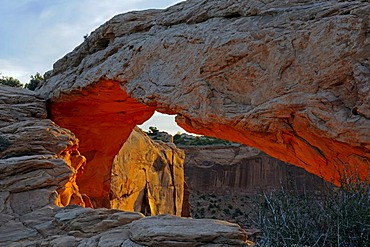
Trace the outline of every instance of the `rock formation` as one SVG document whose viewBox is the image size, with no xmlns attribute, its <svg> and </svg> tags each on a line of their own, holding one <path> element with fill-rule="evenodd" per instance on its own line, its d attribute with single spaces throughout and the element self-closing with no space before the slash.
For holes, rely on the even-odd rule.
<svg viewBox="0 0 370 247">
<path fill-rule="evenodd" d="M 185 156 L 183 151 L 176 148 L 173 144 L 161 142 L 154 142 L 143 132 L 136 127 L 116 156 L 113 163 L 110 191 L 110 208 L 114 208 L 129 211 L 141 212 L 147 215 L 169 214 L 181 216 L 184 193 L 184 160 Z"/>
<path fill-rule="evenodd" d="M 97 29 L 79 46 L 55 63 L 53 69 L 45 75 L 46 83 L 39 89 L 39 95 L 48 100 L 50 117 L 61 126 L 74 132 L 80 140 L 80 152 L 88 159 L 83 180 L 95 179 L 104 184 L 109 173 L 108 169 L 98 176 L 94 171 L 99 165 L 112 163 L 114 156 L 127 138 L 136 124 L 140 124 L 149 118 L 155 109 L 162 113 L 177 114 L 176 120 L 179 125 L 189 132 L 222 138 L 255 147 L 276 158 L 301 167 L 328 180 L 338 181 L 338 171 L 357 169 L 362 177 L 369 173 L 370 147 L 370 86 L 370 31 L 370 3 L 362 1 L 264 1 L 190 0 L 164 10 L 149 10 L 118 15 Z M 81 187 L 81 191 L 95 197 L 106 197 L 104 188 L 88 191 Z"/>
<path fill-rule="evenodd" d="M 170 216 L 157 216 L 145 218 L 139 213 L 131 213 L 115 210 L 82 208 L 91 204 L 89 197 L 102 206 L 110 206 L 111 170 L 114 158 L 136 125 L 144 122 L 157 110 L 163 113 L 176 114 L 177 123 L 190 132 L 223 138 L 258 148 L 275 157 L 303 168 L 328 180 L 338 179 L 337 170 L 357 170 L 362 177 L 369 173 L 370 147 L 370 92 L 370 34 L 370 3 L 361 1 L 316 1 L 312 0 L 268 1 L 189 0 L 164 10 L 151 10 L 118 15 L 92 33 L 81 45 L 54 64 L 53 70 L 45 75 L 46 80 L 36 95 L 25 91 L 0 86 L 0 134 L 0 245 L 11 246 L 162 246 L 166 244 L 182 246 L 210 245 L 242 246 L 246 235 L 238 226 L 213 220 L 201 221 Z M 178 234 L 183 225 L 188 227 L 183 235 Z M 56 205 L 79 204 L 60 208 Z M 47 100 L 48 115 L 43 100 Z M 148 229 L 149 233 L 143 234 L 142 229 Z M 88 185 L 93 180 L 95 187 Z"/>
<path fill-rule="evenodd" d="M 77 151 L 78 141 L 71 132 L 58 126 L 46 117 L 45 102 L 27 91 L 1 86 L 0 101 L 1 105 L 0 112 L 0 182 L 0 211 L 5 213 L 12 212 L 22 215 L 47 205 L 65 206 L 71 204 L 76 204 L 89 207 L 89 199 L 80 194 L 75 182 L 77 170 L 82 167 L 86 159 Z"/>
<path fill-rule="evenodd" d="M 0 246 L 123 246 L 128 247 L 151 246 L 162 246 L 173 242 L 173 246 L 198 246 L 202 244 L 214 246 L 219 246 L 223 244 L 231 246 L 242 246 L 245 242 L 247 234 L 237 225 L 214 220 L 203 220 L 183 219 L 179 217 L 164 215 L 145 218 L 141 213 L 133 212 L 126 212 L 114 209 L 99 209 L 85 208 L 80 206 L 92 206 L 88 196 L 80 193 L 77 181 L 80 173 L 84 171 L 87 165 L 84 157 L 79 154 L 78 147 L 79 143 L 73 133 L 66 129 L 60 127 L 46 117 L 46 108 L 45 101 L 35 96 L 33 92 L 23 89 L 16 89 L 0 85 L 0 242 Z M 157 164 L 163 165 L 163 170 L 158 169 L 158 177 L 154 173 L 148 172 L 152 177 L 154 183 L 163 173 L 163 178 L 172 164 L 175 171 L 181 164 L 182 152 L 165 145 L 150 143 L 162 147 L 150 154 L 150 158 L 146 159 L 144 163 L 155 157 L 154 153 L 158 152 L 157 156 L 163 159 L 173 157 L 172 162 L 162 163 L 155 163 L 152 168 L 158 168 Z M 180 181 L 181 172 L 177 172 L 174 181 Z M 153 209 L 158 209 L 163 205 L 156 205 Z M 175 192 L 173 187 L 166 190 Z M 146 233 L 143 229 L 151 230 Z M 154 190 L 154 197 L 158 191 Z M 136 135 L 141 132 L 135 131 Z M 180 194 L 180 190 L 175 191 Z"/>
<path fill-rule="evenodd" d="M 239 146 L 227 146 L 181 147 L 185 152 L 185 179 L 190 188 L 190 191 L 202 194 L 209 194 L 243 196 L 253 194 L 271 189 L 280 190 L 282 185 L 289 187 L 293 186 L 300 191 L 318 191 L 323 189 L 325 184 L 321 178 L 307 172 L 301 168 L 293 166 L 271 157 L 258 150 L 245 146 L 241 145 Z"/>
</svg>

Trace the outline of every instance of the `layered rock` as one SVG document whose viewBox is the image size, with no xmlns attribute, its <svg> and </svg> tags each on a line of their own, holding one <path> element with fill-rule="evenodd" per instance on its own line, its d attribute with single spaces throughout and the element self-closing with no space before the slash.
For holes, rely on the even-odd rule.
<svg viewBox="0 0 370 247">
<path fill-rule="evenodd" d="M 79 154 L 78 149 L 79 143 L 73 133 L 66 129 L 60 127 L 46 117 L 46 109 L 45 102 L 35 96 L 33 92 L 23 89 L 16 89 L 0 85 L 0 237 L 0 246 L 131 246 L 135 247 L 144 246 L 159 246 L 161 240 L 158 234 L 145 237 L 139 226 L 141 224 L 147 228 L 151 226 L 154 232 L 160 233 L 162 225 L 169 221 L 173 225 L 182 225 L 183 219 L 175 216 L 159 216 L 155 218 L 145 218 L 141 213 L 127 212 L 111 209 L 100 209 L 84 208 L 80 206 L 91 206 L 88 197 L 80 193 L 76 181 L 76 174 L 84 170 L 86 166 L 84 157 Z M 165 243 L 172 241 L 175 246 L 197 246 L 201 243 L 210 244 L 217 244 L 221 241 L 214 237 L 220 232 L 209 229 L 221 229 L 224 244 L 240 246 L 246 237 L 245 232 L 241 230 L 239 226 L 225 222 L 221 228 L 222 223 L 218 221 L 210 221 L 206 222 L 188 219 L 186 224 L 199 234 L 199 239 L 192 236 L 179 234 L 179 227 L 166 228 L 166 233 L 163 239 Z M 176 160 L 180 160 L 182 153 L 175 149 L 163 146 L 158 157 L 167 158 L 172 157 Z M 172 162 L 167 164 L 181 164 Z M 161 171 L 165 173 L 167 167 Z M 144 223 L 138 223 L 144 219 Z"/>
<path fill-rule="evenodd" d="M 241 145 L 234 145 L 232 146 L 224 146 L 182 147 L 186 154 L 185 163 L 185 177 L 191 191 L 197 192 L 203 194 L 227 195 L 231 194 L 235 196 L 239 195 L 254 194 L 262 190 L 266 191 L 271 189 L 280 190 L 282 185 L 286 187 L 293 187 L 299 191 L 319 191 L 324 188 L 325 184 L 321 178 L 307 172 L 301 168 L 293 166 L 271 157 L 256 149 Z"/>
<path fill-rule="evenodd" d="M 193 220 L 185 218 L 178 219 L 172 216 L 162 216 L 149 217 L 132 223 L 131 226 L 132 233 L 131 238 L 145 246 L 207 246 L 244 246 L 246 238 L 241 230 L 237 225 L 221 221 L 207 219 Z M 174 238 L 173 233 L 177 233 Z"/>
<path fill-rule="evenodd" d="M 181 216 L 184 193 L 184 162 L 185 156 L 183 151 L 176 148 L 173 144 L 161 142 L 154 142 L 142 131 L 136 127 L 116 156 L 113 163 L 110 191 L 110 208 L 115 208 L 128 211 L 142 212 L 147 215 L 169 214 Z"/>
<path fill-rule="evenodd" d="M 149 118 L 154 109 L 166 114 L 177 114 L 176 120 L 179 125 L 189 132 L 217 137 L 259 148 L 271 156 L 301 167 L 328 180 L 338 179 L 338 170 L 358 170 L 361 176 L 369 174 L 370 144 L 369 128 L 370 38 L 368 28 L 370 24 L 370 3 L 362 1 L 263 1 L 191 0 L 163 10 L 151 10 L 118 15 L 94 31 L 81 45 L 54 64 L 53 70 L 46 74 L 46 83 L 41 87 L 39 94 L 50 101 L 50 115 L 58 124 L 73 131 L 81 141 L 81 153 L 87 157 L 86 179 L 101 179 L 92 171 L 101 163 L 109 164 L 135 124 L 139 124 Z M 93 197 L 105 196 L 102 189 L 97 188 Z M 106 141 L 100 140 L 103 134 L 107 136 Z M 103 172 L 103 183 L 107 173 Z M 109 145 L 100 145 L 109 141 Z"/>
<path fill-rule="evenodd" d="M 58 126 L 46 117 L 45 101 L 35 97 L 34 93 L 27 90 L 21 90 L 1 85 L 0 90 L 0 101 L 1 105 L 0 114 L 0 182 L 0 212 L 22 214 L 28 213 L 43 206 L 55 204 L 61 206 L 72 204 L 85 206 L 90 203 L 88 197 L 81 195 L 75 182 L 77 170 L 83 166 L 85 159 L 77 150 L 78 142 L 74 134 L 67 130 Z"/>
</svg>

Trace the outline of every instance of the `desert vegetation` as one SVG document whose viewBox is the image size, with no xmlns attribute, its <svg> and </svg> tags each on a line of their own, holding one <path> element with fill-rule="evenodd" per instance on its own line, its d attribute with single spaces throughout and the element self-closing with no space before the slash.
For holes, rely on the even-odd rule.
<svg viewBox="0 0 370 247">
<path fill-rule="evenodd" d="M 39 85 L 44 79 L 42 75 L 41 74 L 37 72 L 35 75 L 31 75 L 30 80 L 29 82 L 23 85 L 20 80 L 10 76 L 1 76 L 0 80 L 0 84 L 9 86 L 13 87 L 29 89 L 30 90 L 35 91 L 36 89 Z"/>
<path fill-rule="evenodd" d="M 186 134 L 182 134 L 178 133 L 179 134 L 174 135 L 174 143 L 179 146 L 195 146 L 214 145 L 232 145 L 232 142 L 225 140 L 211 137 L 203 136 L 194 136 Z"/>
<path fill-rule="evenodd" d="M 210 137 L 206 136 L 196 136 L 185 133 L 183 133 L 177 132 L 173 137 L 173 143 L 180 147 L 183 146 L 198 146 L 219 145 L 231 145 L 234 143 L 229 141 L 217 138 Z M 149 131 L 145 133 L 154 140 L 161 140 L 161 138 L 160 133 L 164 133 L 157 129 L 159 128 L 153 126 L 149 126 Z"/>
<path fill-rule="evenodd" d="M 369 179 L 361 180 L 356 176 L 343 176 L 340 187 L 329 186 L 323 191 L 309 191 L 299 192 L 293 185 L 283 186 L 278 190 L 262 191 L 254 195 L 237 196 L 229 195 L 216 195 L 212 194 L 204 195 L 193 193 L 190 198 L 192 205 L 192 215 L 196 218 L 215 218 L 235 222 L 247 229 L 258 229 L 261 233 L 254 239 L 257 246 L 308 246 L 325 247 L 330 246 L 355 247 L 364 247 L 370 245 L 370 198 Z"/>
</svg>

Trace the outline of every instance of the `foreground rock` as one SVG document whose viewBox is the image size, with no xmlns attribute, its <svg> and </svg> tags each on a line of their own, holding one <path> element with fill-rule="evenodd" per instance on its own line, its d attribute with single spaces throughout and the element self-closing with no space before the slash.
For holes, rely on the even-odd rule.
<svg viewBox="0 0 370 247">
<path fill-rule="evenodd" d="M 238 225 L 216 220 L 203 220 L 187 219 L 166 215 L 144 218 L 142 214 L 125 212 L 117 210 L 82 208 L 78 206 L 69 206 L 65 208 L 47 207 L 36 210 L 19 218 L 12 217 L 7 218 L 7 222 L 2 222 L 0 229 L 0 246 L 46 246 L 123 246 L 127 247 L 154 246 L 199 246 L 203 245 L 218 246 L 242 246 L 245 244 L 246 234 L 242 231 Z"/>
<path fill-rule="evenodd" d="M 46 109 L 44 101 L 36 97 L 33 92 L 22 89 L 16 89 L 0 85 L 0 235 L 0 246 L 123 246 L 132 247 L 144 246 L 142 238 L 135 239 L 131 236 L 141 236 L 142 232 L 130 224 L 145 217 L 141 213 L 125 212 L 118 210 L 84 208 L 80 206 L 92 206 L 88 196 L 80 193 L 76 180 L 79 172 L 85 169 L 85 158 L 78 153 L 78 140 L 71 132 L 58 126 L 46 117 Z M 202 221 L 188 219 L 195 231 L 204 233 L 197 243 L 182 237 L 177 228 L 167 228 L 166 241 L 174 241 L 179 246 L 197 246 L 201 243 L 214 243 L 213 238 L 215 232 L 203 229 Z M 166 172 L 173 163 L 173 171 L 181 167 L 182 152 L 163 144 L 162 149 L 156 149 L 160 158 L 173 157 L 172 163 L 154 163 L 163 165 L 163 170 L 158 169 L 158 177 L 152 172 L 152 178 L 158 178 L 162 170 L 163 178 L 172 176 Z M 237 226 L 225 223 L 223 231 L 228 232 L 226 243 L 232 244 L 246 238 L 245 232 Z M 158 229 L 158 225 L 161 220 L 181 223 L 183 219 L 173 216 L 161 216 L 156 218 L 146 220 L 144 224 Z M 221 224 L 217 221 L 209 221 L 208 225 L 209 229 L 216 228 Z M 157 185 L 155 179 L 151 180 L 151 185 Z M 152 241 L 154 246 L 159 236 L 157 236 Z M 155 209 L 161 209 L 161 203 L 157 204 Z M 177 176 L 181 178 L 181 171 L 177 171 Z M 171 185 L 168 189 L 175 192 Z M 68 206 L 63 208 L 57 206 Z"/>
<path fill-rule="evenodd" d="M 328 180 L 338 181 L 338 170 L 358 170 L 362 177 L 369 173 L 370 145 L 370 91 L 370 37 L 367 30 L 370 25 L 370 3 L 366 1 L 264 1 L 190 0 L 163 11 L 151 10 L 118 15 L 94 31 L 81 45 L 54 64 L 54 69 L 46 74 L 47 80 L 38 93 L 50 101 L 51 116 L 58 124 L 73 131 L 81 141 L 81 151 L 93 167 L 102 161 L 109 163 L 134 127 L 149 118 L 154 110 L 169 114 L 177 114 L 177 123 L 190 132 L 223 138 L 255 147 L 274 157 L 301 167 Z M 111 139 L 109 147 L 99 145 L 103 134 Z"/>
<path fill-rule="evenodd" d="M 136 242 L 148 246 L 200 246 L 205 245 L 238 246 L 242 246 L 245 244 L 246 238 L 244 231 L 242 231 L 238 225 L 222 221 L 207 219 L 202 219 L 196 220 L 184 218 L 179 219 L 179 218 L 171 216 L 152 216 L 132 223 L 130 228 L 132 232 L 131 238 Z"/>
<path fill-rule="evenodd" d="M 84 164 L 85 158 L 78 153 L 78 140 L 71 132 L 58 126 L 46 117 L 45 101 L 35 97 L 33 93 L 27 90 L 22 90 L 4 86 L 0 86 L 0 170 L 0 212 L 11 213 L 22 215 L 44 206 L 56 204 L 62 206 L 73 204 L 85 206 L 85 202 L 76 185 L 75 180 L 77 170 Z"/>
<path fill-rule="evenodd" d="M 154 142 L 142 131 L 138 128 L 135 128 L 121 149 L 115 157 L 112 168 L 112 174 L 110 192 L 110 208 L 139 212 L 149 215 L 168 214 L 181 216 L 184 194 L 184 162 L 185 156 L 183 151 L 168 143 L 160 142 Z"/>
</svg>

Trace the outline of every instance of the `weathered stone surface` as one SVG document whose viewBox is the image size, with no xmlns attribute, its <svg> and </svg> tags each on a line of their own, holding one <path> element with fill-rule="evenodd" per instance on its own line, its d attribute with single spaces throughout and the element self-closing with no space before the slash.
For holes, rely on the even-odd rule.
<svg viewBox="0 0 370 247">
<path fill-rule="evenodd" d="M 150 215 L 169 214 L 181 216 L 184 193 L 184 161 L 185 157 L 184 152 L 173 145 L 162 142 L 154 142 L 142 131 L 138 128 L 135 128 L 115 158 L 113 164 L 110 190 L 109 194 L 110 198 L 110 208 L 140 212 Z"/>
<path fill-rule="evenodd" d="M 238 225 L 217 220 L 207 219 L 200 219 L 196 220 L 165 215 L 159 216 L 151 216 L 138 221 L 133 222 L 130 227 L 131 235 L 131 239 L 138 243 L 148 246 L 182 246 L 186 247 L 207 245 L 214 246 L 244 246 L 246 238 L 246 233 L 240 229 Z"/>
<path fill-rule="evenodd" d="M 119 147 L 128 136 L 133 126 L 146 120 L 154 109 L 164 113 L 177 114 L 177 123 L 190 132 L 223 138 L 258 148 L 279 159 L 301 167 L 328 180 L 338 178 L 337 171 L 343 169 L 353 169 L 358 166 L 360 174 L 364 175 L 369 173 L 370 145 L 370 92 L 370 37 L 368 29 L 370 25 L 370 3 L 366 1 L 264 1 L 190 0 L 162 11 L 152 10 L 118 15 L 97 29 L 81 45 L 54 64 L 54 69 L 46 74 L 47 82 L 40 88 L 39 95 L 50 100 L 51 117 L 60 125 L 73 131 L 81 141 L 81 152 L 93 163 L 101 163 L 101 158 L 88 155 L 91 149 L 97 152 L 102 148 L 96 141 L 103 131 L 109 136 L 118 128 L 102 128 L 94 133 L 86 133 L 88 129 L 101 124 L 89 120 L 100 114 L 100 110 L 90 111 L 100 103 L 117 105 L 105 118 L 110 120 L 108 127 L 131 120 L 124 132 L 120 126 L 120 140 L 112 139 L 109 146 Z M 136 99 L 134 107 L 118 102 L 114 96 L 107 101 L 105 95 L 117 95 L 121 86 L 125 101 Z M 111 150 L 104 153 L 105 160 L 113 159 Z M 97 94 L 95 90 L 103 90 L 102 95 Z M 132 120 L 132 110 L 137 118 Z M 83 147 L 92 144 L 88 149 Z"/>
<path fill-rule="evenodd" d="M 79 204 L 85 207 L 89 198 L 79 193 L 78 187 L 75 182 L 77 171 L 83 171 L 85 158 L 78 153 L 78 139 L 68 130 L 62 128 L 46 118 L 46 111 L 45 102 L 35 97 L 34 93 L 23 89 L 16 89 L 0 85 L 0 228 L 0 246 L 12 246 L 21 247 L 39 246 L 43 247 L 52 246 L 64 246 L 69 247 L 80 246 L 127 246 L 138 247 L 143 245 L 131 239 L 132 231 L 129 224 L 135 221 L 140 220 L 144 217 L 141 213 L 125 212 L 118 210 L 84 208 L 78 205 L 71 205 L 63 208 L 57 207 L 69 204 Z M 163 144 L 161 157 L 174 157 L 173 164 L 183 164 L 178 160 L 181 156 L 181 152 L 177 156 L 170 152 L 179 152 L 168 147 Z M 173 239 L 178 238 L 178 232 L 173 232 Z M 232 228 L 238 233 L 241 229 Z M 82 197 L 84 200 L 75 200 Z M 157 220 L 152 222 L 157 225 Z"/>
<path fill-rule="evenodd" d="M 280 189 L 282 185 L 287 186 L 295 186 L 295 189 L 302 191 L 306 190 L 319 191 L 323 189 L 327 186 L 321 178 L 307 172 L 301 168 L 294 166 L 273 158 L 256 149 L 241 145 L 234 145 L 232 146 L 194 146 L 182 147 L 185 153 L 185 179 L 192 192 L 200 192 L 201 194 L 234 195 L 238 195 L 253 194 L 262 190 Z"/>
<path fill-rule="evenodd" d="M 55 204 L 60 205 L 77 204 L 84 205 L 83 200 L 71 202 L 70 197 L 78 198 L 82 196 L 74 185 L 74 177 L 77 166 L 85 160 L 77 151 L 78 141 L 71 132 L 58 126 L 46 117 L 46 109 L 44 101 L 36 97 L 32 91 L 16 89 L 0 85 L 0 102 L 2 106 L 0 110 L 0 141 L 2 147 L 0 151 L 0 191 L 1 212 L 21 214 L 28 213 L 46 205 Z"/>
<path fill-rule="evenodd" d="M 358 164 L 360 173 L 368 175 L 370 151 L 369 120 L 370 36 L 368 32 L 370 3 L 361 1 L 264 1 L 190 0 L 163 11 L 153 10 L 119 15 L 90 35 L 84 43 L 54 65 L 54 70 L 46 75 L 47 81 L 37 94 L 48 101 L 48 116 L 64 129 L 47 119 L 44 102 L 31 92 L 0 86 L 0 222 L 0 246 L 41 246 L 64 245 L 97 246 L 101 243 L 109 245 L 108 241 L 129 246 L 148 244 L 157 245 L 158 241 L 185 246 L 189 241 L 180 242 L 179 230 L 186 219 L 175 218 L 166 238 L 161 238 L 160 217 L 141 219 L 142 215 L 102 209 L 95 210 L 72 206 L 61 209 L 54 203 L 87 203 L 81 193 L 89 192 L 93 198 L 107 198 L 105 185 L 110 185 L 110 172 L 113 159 L 135 126 L 149 118 L 155 109 L 168 114 L 177 114 L 177 122 L 187 130 L 196 133 L 215 136 L 257 147 L 276 157 L 331 179 L 338 168 L 353 168 Z M 199 243 L 241 243 L 245 235 L 237 225 L 216 224 L 205 229 L 201 239 L 192 239 L 190 243 L 195 246 Z M 136 230 L 141 220 L 147 229 L 154 229 L 152 241 Z M 79 179 L 86 182 L 93 180 L 99 185 L 94 189 L 88 186 L 77 189 L 73 182 Z M 80 139 L 80 153 L 87 158 L 86 166 L 77 149 L 78 141 L 69 129 Z M 230 239 L 217 238 L 211 229 L 220 229 L 220 235 Z M 198 220 L 189 225 L 201 226 Z M 108 200 L 101 204 L 110 205 Z"/>
</svg>

